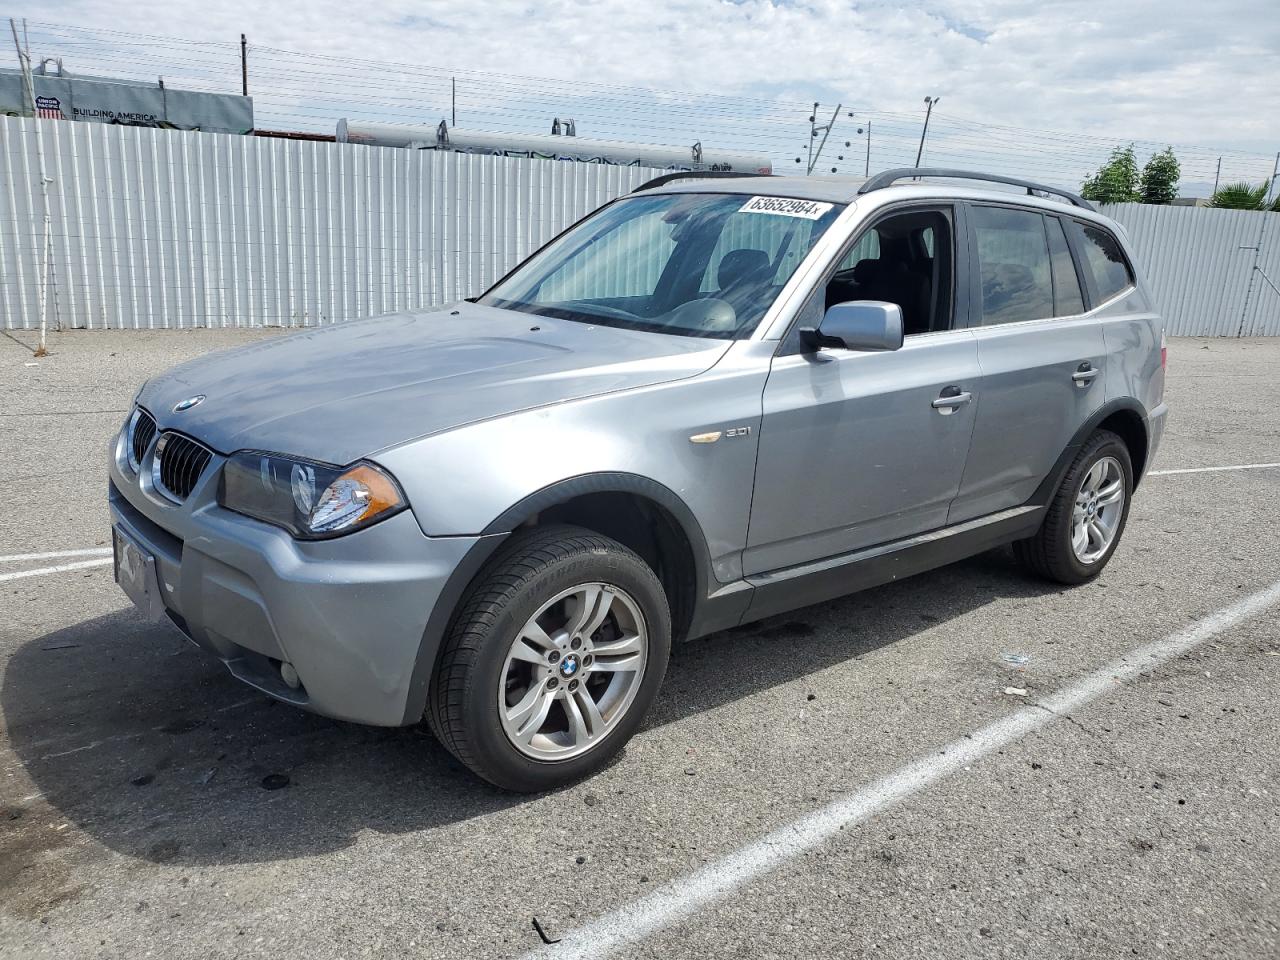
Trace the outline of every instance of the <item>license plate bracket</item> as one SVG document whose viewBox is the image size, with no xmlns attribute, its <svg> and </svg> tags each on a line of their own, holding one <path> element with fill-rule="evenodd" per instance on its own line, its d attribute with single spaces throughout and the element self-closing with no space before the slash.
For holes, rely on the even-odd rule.
<svg viewBox="0 0 1280 960">
<path fill-rule="evenodd" d="M 149 620 L 158 620 L 164 617 L 165 607 L 160 594 L 155 558 L 131 537 L 118 527 L 113 527 L 114 576 L 117 583 L 142 615 Z"/>
</svg>

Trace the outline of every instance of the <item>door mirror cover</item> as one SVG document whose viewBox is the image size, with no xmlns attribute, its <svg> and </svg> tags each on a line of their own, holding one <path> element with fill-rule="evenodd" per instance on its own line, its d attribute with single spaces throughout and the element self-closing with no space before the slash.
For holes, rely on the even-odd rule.
<svg viewBox="0 0 1280 960">
<path fill-rule="evenodd" d="M 799 331 L 807 347 L 815 350 L 825 346 L 861 351 L 893 351 L 901 348 L 904 341 L 904 329 L 901 309 L 897 304 L 870 300 L 839 303 L 828 308 L 818 329 L 804 328 Z"/>
</svg>

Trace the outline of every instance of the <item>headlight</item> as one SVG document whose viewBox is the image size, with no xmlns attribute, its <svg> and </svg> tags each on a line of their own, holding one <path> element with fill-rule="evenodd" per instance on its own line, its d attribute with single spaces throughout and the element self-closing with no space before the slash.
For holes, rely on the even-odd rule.
<svg viewBox="0 0 1280 960">
<path fill-rule="evenodd" d="M 237 453 L 230 457 L 223 470 L 218 502 L 228 509 L 282 527 L 299 539 L 323 539 L 351 532 L 395 514 L 406 508 L 406 502 L 395 481 L 377 466 L 364 462 L 342 467 L 278 455 L 250 451 Z"/>
</svg>

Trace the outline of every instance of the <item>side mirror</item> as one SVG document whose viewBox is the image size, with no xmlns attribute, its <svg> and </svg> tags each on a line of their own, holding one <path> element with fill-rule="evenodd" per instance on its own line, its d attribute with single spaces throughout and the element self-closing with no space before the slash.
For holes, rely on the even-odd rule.
<svg viewBox="0 0 1280 960">
<path fill-rule="evenodd" d="M 803 342 L 808 349 L 816 351 L 824 346 L 861 351 L 893 351 L 902 347 L 904 340 L 903 322 L 901 308 L 896 304 L 879 301 L 852 301 L 833 305 L 827 310 L 819 328 L 801 328 L 799 332 Z"/>
</svg>

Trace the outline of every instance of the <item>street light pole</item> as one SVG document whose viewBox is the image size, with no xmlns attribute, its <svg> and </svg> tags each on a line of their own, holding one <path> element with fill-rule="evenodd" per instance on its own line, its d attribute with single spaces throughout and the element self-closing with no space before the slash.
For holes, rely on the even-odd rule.
<svg viewBox="0 0 1280 960">
<path fill-rule="evenodd" d="M 931 114 L 933 106 L 940 101 L 940 97 L 925 96 L 924 101 L 927 108 L 915 165 L 919 169 Z"/>
</svg>

